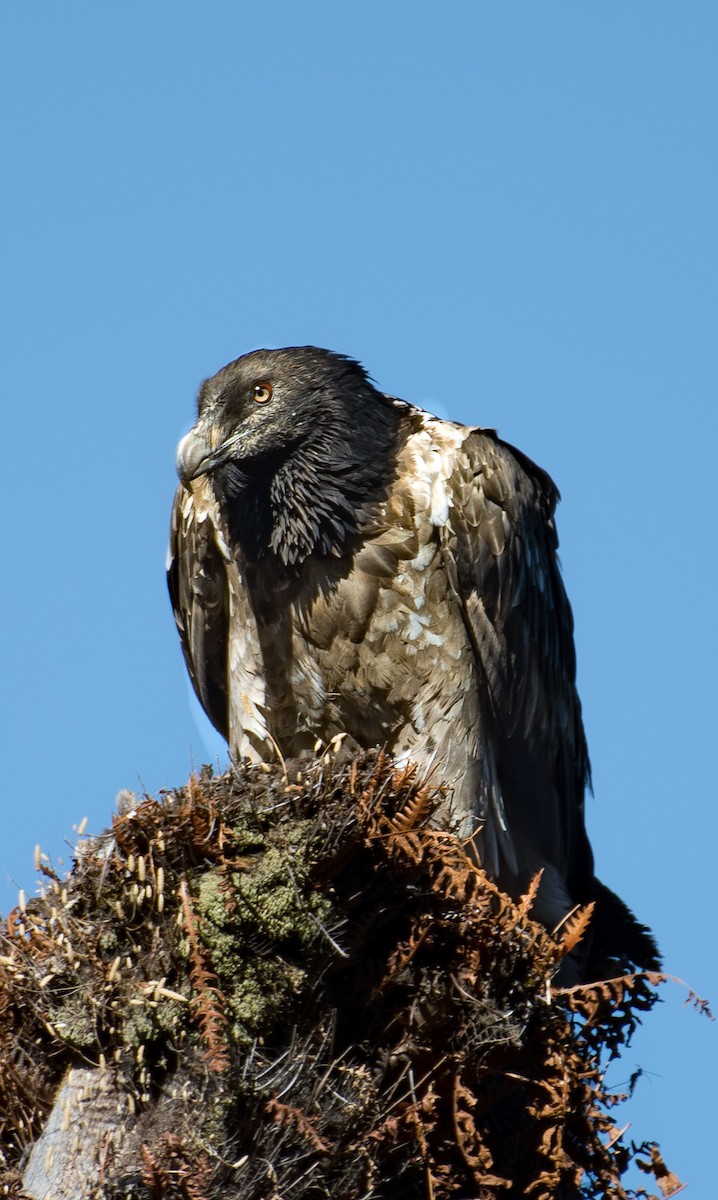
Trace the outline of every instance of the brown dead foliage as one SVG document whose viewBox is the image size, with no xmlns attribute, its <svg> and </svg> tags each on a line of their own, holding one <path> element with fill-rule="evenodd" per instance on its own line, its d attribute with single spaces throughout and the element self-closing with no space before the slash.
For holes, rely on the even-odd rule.
<svg viewBox="0 0 718 1200">
<path fill-rule="evenodd" d="M 143 1143 L 141 1149 L 143 1183 L 148 1189 L 152 1200 L 204 1200 L 206 1187 L 209 1183 L 212 1172 L 211 1163 L 207 1155 L 187 1146 L 184 1139 L 176 1134 L 166 1133 L 151 1147 Z"/>
<path fill-rule="evenodd" d="M 191 1008 L 194 1012 L 201 1036 L 206 1046 L 205 1057 L 215 1071 L 223 1071 L 228 1068 L 230 1061 L 226 1002 L 219 987 L 219 980 L 208 964 L 208 956 L 202 944 L 196 915 L 193 911 L 186 879 L 181 879 L 179 892 L 184 920 L 189 942 L 189 977 L 192 988 Z"/>
<path fill-rule="evenodd" d="M 655 1148 L 626 1145 L 614 1113 L 621 1098 L 606 1087 L 604 1069 L 653 1005 L 662 976 L 634 974 L 570 989 L 555 986 L 556 967 L 590 931 L 590 906 L 576 912 L 553 938 L 530 918 L 537 882 L 515 903 L 484 876 L 459 838 L 430 826 L 440 792 L 375 753 L 343 766 L 331 752 L 314 763 L 243 769 L 215 779 L 207 769 L 184 789 L 144 801 L 115 819 L 110 832 L 84 842 L 69 880 L 48 875 L 43 896 L 7 917 L 0 953 L 0 1194 L 21 1195 L 17 1166 L 40 1133 L 63 1073 L 78 1062 L 114 1071 L 127 1104 L 124 1141 L 107 1154 L 99 1193 L 108 1200 L 284 1199 L 498 1200 L 502 1197 L 625 1200 L 648 1192 L 626 1189 L 622 1181 L 632 1160 L 651 1175 L 665 1198 L 681 1187 Z"/>
</svg>

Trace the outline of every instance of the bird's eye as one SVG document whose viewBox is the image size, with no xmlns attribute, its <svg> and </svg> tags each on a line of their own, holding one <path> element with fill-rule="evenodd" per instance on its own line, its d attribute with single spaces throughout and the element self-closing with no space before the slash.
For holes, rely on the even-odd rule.
<svg viewBox="0 0 718 1200">
<path fill-rule="evenodd" d="M 253 389 L 253 398 L 257 403 L 262 404 L 266 403 L 272 398 L 272 387 L 270 383 L 264 381 L 255 385 Z"/>
</svg>

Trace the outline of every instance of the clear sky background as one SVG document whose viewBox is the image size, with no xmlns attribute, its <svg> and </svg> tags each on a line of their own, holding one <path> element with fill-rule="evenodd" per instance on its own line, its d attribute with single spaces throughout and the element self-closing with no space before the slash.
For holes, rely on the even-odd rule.
<svg viewBox="0 0 718 1200">
<path fill-rule="evenodd" d="M 119 788 L 156 790 L 184 783 L 191 767 L 220 753 L 194 717 L 163 576 L 175 443 L 192 422 L 197 384 L 231 358 L 257 346 L 314 343 L 355 355 L 383 389 L 466 422 L 494 426 L 551 472 L 564 495 L 558 518 L 564 571 L 575 614 L 580 686 L 594 771 L 589 823 L 600 875 L 656 930 L 669 970 L 718 1003 L 716 924 L 716 336 L 718 332 L 718 7 L 713 0 L 382 2 L 87 2 L 35 0 L 0 11 L 3 185 L 0 193 L 3 516 L 0 910 L 8 912 L 21 885 L 32 894 L 34 843 L 59 860 L 83 816 L 95 832 L 106 826 Z M 696 1200 L 715 1196 L 717 1028 L 684 1007 L 684 991 L 672 985 L 610 1078 L 619 1084 L 639 1065 L 647 1072 L 623 1114 L 636 1138 L 655 1137 Z"/>
</svg>

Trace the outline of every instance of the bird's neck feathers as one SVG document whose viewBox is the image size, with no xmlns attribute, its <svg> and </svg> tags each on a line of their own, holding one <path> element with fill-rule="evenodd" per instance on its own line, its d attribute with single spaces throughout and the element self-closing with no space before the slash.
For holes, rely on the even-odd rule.
<svg viewBox="0 0 718 1200">
<path fill-rule="evenodd" d="M 321 422 L 285 455 L 244 465 L 234 474 L 233 486 L 219 496 L 230 531 L 246 558 L 256 562 L 267 561 L 284 573 L 294 574 L 311 555 L 339 558 L 350 552 L 362 520 L 384 498 L 395 477 L 401 418 L 398 410 L 378 396 L 371 405 L 358 405 L 350 418 L 341 409 L 324 415 Z"/>
</svg>

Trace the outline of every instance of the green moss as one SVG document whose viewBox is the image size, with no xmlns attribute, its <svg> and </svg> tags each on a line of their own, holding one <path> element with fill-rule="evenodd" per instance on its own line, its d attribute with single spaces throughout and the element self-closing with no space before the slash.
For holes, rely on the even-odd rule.
<svg viewBox="0 0 718 1200">
<path fill-rule="evenodd" d="M 291 829 L 291 843 L 268 846 L 263 854 L 247 870 L 234 872 L 229 880 L 215 871 L 206 873 L 198 881 L 197 910 L 203 921 L 203 939 L 212 951 L 215 969 L 219 969 L 219 959 L 226 959 L 228 954 L 236 956 L 243 940 L 256 941 L 257 936 L 278 943 L 298 939 L 303 945 L 311 942 L 317 935 L 316 916 L 327 908 L 327 902 L 316 894 L 307 883 L 307 865 L 305 859 L 294 850 L 295 845 L 300 844 L 305 822 L 296 822 Z M 214 961 L 215 951 L 220 958 Z"/>
<path fill-rule="evenodd" d="M 216 870 L 203 873 L 194 883 L 194 907 L 211 969 L 215 972 L 233 1018 L 233 1035 L 238 1045 L 248 1045 L 256 1038 L 267 1036 L 279 1025 L 293 1019 L 297 997 L 306 985 L 306 968 L 313 958 L 312 947 L 324 942 L 319 925 L 331 903 L 315 891 L 309 879 L 307 863 L 299 848 L 307 845 L 307 822 L 296 820 L 271 831 L 263 854 L 230 875 Z M 303 967 L 295 965 L 299 954 Z"/>
<path fill-rule="evenodd" d="M 306 972 L 281 960 L 255 957 L 238 963 L 233 986 L 228 995 L 229 1008 L 236 1019 L 233 1032 L 239 1045 L 247 1045 L 257 1038 L 269 1037 L 278 1025 L 292 1022 L 297 998 L 301 993 L 306 977 Z"/>
<path fill-rule="evenodd" d="M 230 919 L 230 901 L 228 893 L 226 878 L 216 871 L 209 871 L 200 877 L 197 884 L 197 892 L 193 903 L 197 912 L 203 920 L 203 936 L 205 932 L 204 925 L 209 921 L 215 929 L 219 930 L 232 923 Z"/>
<path fill-rule="evenodd" d="M 244 766 L 216 780 L 207 772 L 160 804 L 150 799 L 113 823 L 111 857 L 84 855 L 66 889 L 54 885 L 28 907 L 21 928 L 7 927 L 4 950 L 16 966 L 0 978 L 0 1006 L 7 1015 L 4 1053 L 24 1071 L 0 1071 L 0 1163 L 16 1163 L 45 1120 L 49 1098 L 71 1064 L 105 1059 L 117 1071 L 118 1093 L 132 1096 L 139 1107 L 142 1160 L 118 1157 L 106 1200 L 140 1195 L 139 1180 L 153 1162 L 163 1196 L 188 1164 L 185 1192 L 210 1196 L 298 1196 L 420 1195 L 431 1163 L 434 1179 L 470 1195 L 503 1189 L 501 1172 L 525 1195 L 549 1188 L 572 1194 L 583 1171 L 586 1195 L 618 1195 L 628 1153 L 604 1138 L 617 1097 L 604 1092 L 599 1053 L 614 1054 L 656 998 L 647 981 L 635 975 L 619 1003 L 603 987 L 553 1002 L 546 986 L 558 949 L 546 933 L 478 876 L 467 886 L 464 850 L 412 826 L 412 813 L 425 814 L 415 781 L 400 785 L 392 763 L 370 756 L 354 764 L 307 771 L 291 786 L 282 767 L 267 772 Z M 386 839 L 378 817 L 401 813 L 408 832 Z M 326 931 L 339 931 L 348 951 L 342 958 Z M 536 1117 L 537 1093 L 557 1098 Z M 163 987 L 189 1001 L 167 999 Z"/>
<path fill-rule="evenodd" d="M 232 844 L 233 852 L 244 855 L 254 853 L 258 854 L 265 849 L 265 838 L 258 830 L 255 825 L 250 825 L 244 822 L 239 822 L 232 826 Z"/>
<path fill-rule="evenodd" d="M 113 955 L 118 952 L 120 945 L 120 940 L 116 929 L 112 927 L 104 927 L 98 941 L 98 950 L 105 956 Z"/>
<path fill-rule="evenodd" d="M 178 1001 L 165 1000 L 159 1002 L 157 1006 L 153 1011 L 155 1024 L 164 1032 L 176 1037 L 185 1026 L 187 1018 L 187 1012 L 188 1006 Z"/>
<path fill-rule="evenodd" d="M 97 1031 L 95 1022 L 96 1010 L 91 1007 L 91 998 L 85 989 L 77 989 L 65 998 L 63 1003 L 53 1013 L 53 1023 L 65 1041 L 76 1048 L 85 1049 L 95 1048 L 97 1040 Z"/>
<path fill-rule="evenodd" d="M 134 1005 L 122 1026 L 122 1039 L 126 1047 L 135 1047 L 152 1041 L 158 1035 L 153 1013 L 157 1011 Z"/>
</svg>

